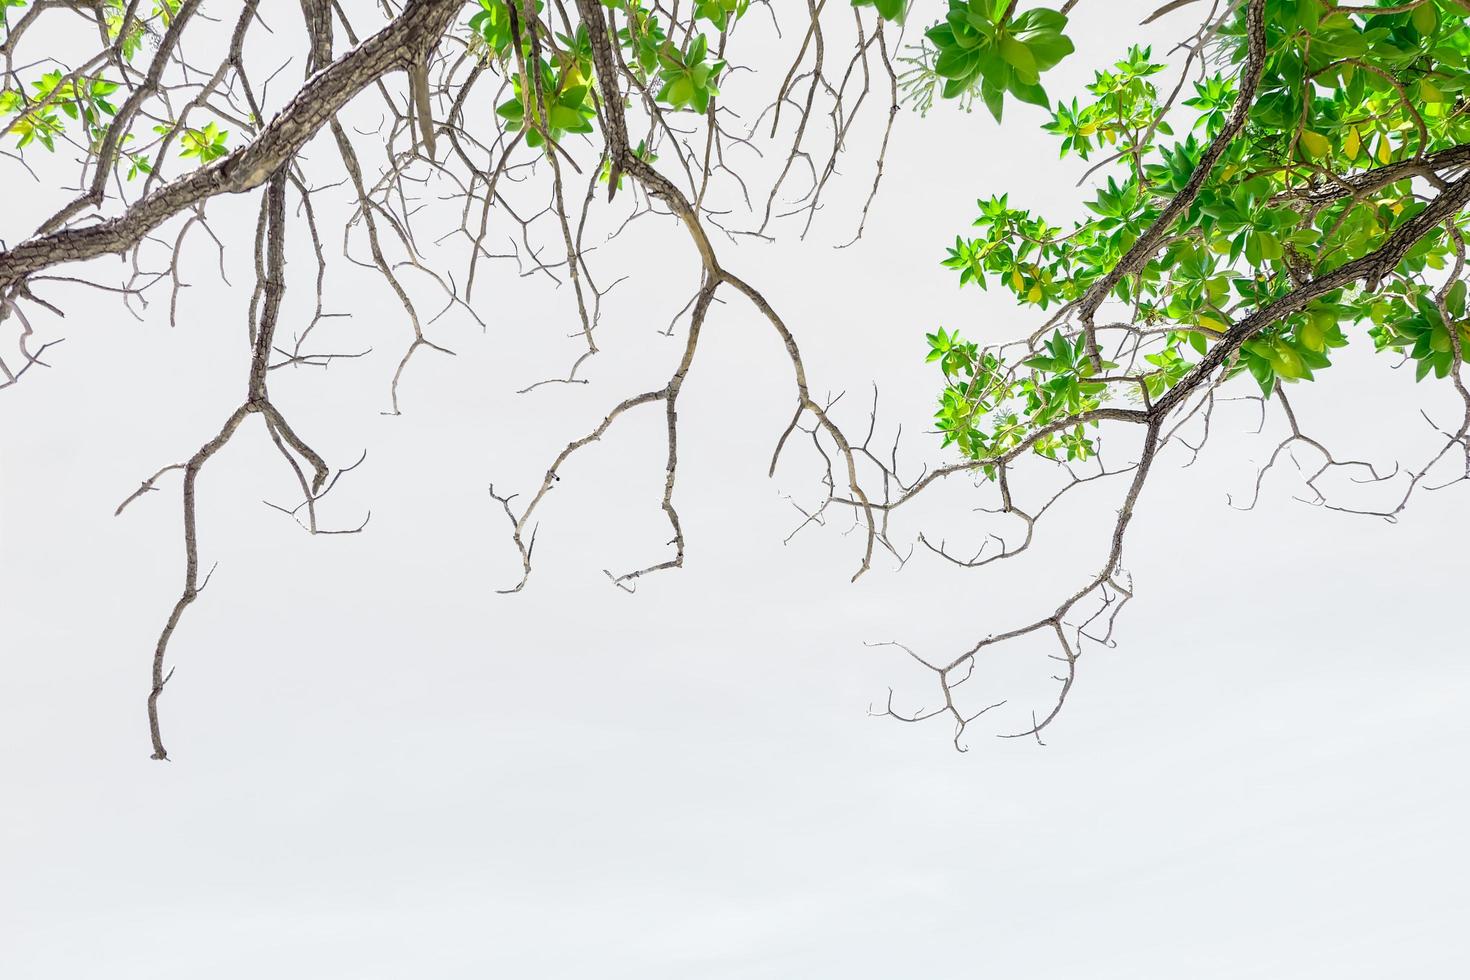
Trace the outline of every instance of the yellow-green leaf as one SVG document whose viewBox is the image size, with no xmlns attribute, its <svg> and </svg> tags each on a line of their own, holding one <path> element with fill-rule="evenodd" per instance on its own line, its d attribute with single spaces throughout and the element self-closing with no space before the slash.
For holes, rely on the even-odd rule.
<svg viewBox="0 0 1470 980">
<path fill-rule="evenodd" d="M 1326 137 L 1318 133 L 1308 130 L 1302 130 L 1300 138 L 1301 146 L 1314 158 L 1324 158 L 1330 155 L 1331 145 Z"/>
<path fill-rule="evenodd" d="M 1439 24 L 1434 2 L 1424 2 L 1414 9 L 1411 18 L 1414 26 L 1422 35 L 1431 35 Z"/>
</svg>

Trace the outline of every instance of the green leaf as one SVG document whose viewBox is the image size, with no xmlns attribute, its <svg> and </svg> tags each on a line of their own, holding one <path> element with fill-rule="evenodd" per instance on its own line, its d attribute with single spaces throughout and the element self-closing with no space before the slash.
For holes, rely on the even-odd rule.
<svg viewBox="0 0 1470 980">
<path fill-rule="evenodd" d="M 1000 42 L 1000 51 L 1006 62 L 1010 64 L 1017 72 L 1018 76 L 1027 84 L 1035 84 L 1038 78 L 1036 61 L 1031 52 L 1026 45 L 1012 37 L 1007 36 L 1002 38 Z"/>
</svg>

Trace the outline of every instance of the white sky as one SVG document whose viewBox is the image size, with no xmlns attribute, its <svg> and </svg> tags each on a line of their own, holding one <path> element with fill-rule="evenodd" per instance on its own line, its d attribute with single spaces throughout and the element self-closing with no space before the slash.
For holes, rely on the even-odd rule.
<svg viewBox="0 0 1470 980">
<path fill-rule="evenodd" d="M 956 754 L 943 721 L 913 727 L 866 716 L 892 686 L 901 707 L 934 703 L 929 679 L 875 640 L 899 639 L 936 659 L 1024 620 L 1100 564 L 1111 495 L 1061 512 L 1030 562 L 963 574 L 925 555 L 848 584 L 861 543 L 834 525 L 783 542 L 813 490 L 810 454 L 791 453 L 774 483 L 764 465 L 792 406 L 788 364 L 766 325 L 734 298 L 713 313 L 681 403 L 682 467 L 677 498 L 690 546 L 687 567 L 619 593 L 602 574 L 663 559 L 661 410 L 647 408 L 570 466 L 545 507 L 530 586 L 506 597 L 519 565 L 486 487 L 529 490 L 558 447 L 671 363 L 680 342 L 656 336 L 695 287 L 686 241 L 674 226 L 649 224 L 633 242 L 644 274 L 611 294 L 592 385 L 512 394 L 575 357 L 571 298 L 497 270 L 477 305 L 490 330 L 448 317 L 430 332 L 459 356 L 419 355 L 403 385 L 404 417 L 378 415 L 405 330 L 381 284 L 338 268 L 341 349 L 375 345 L 376 357 L 274 378 L 275 400 L 335 464 L 369 456 L 323 511 L 329 523 L 373 519 L 364 535 L 310 539 L 259 500 L 288 500 L 290 477 L 253 419 L 199 482 L 202 561 L 219 569 L 175 638 L 163 714 L 171 764 L 149 761 L 144 710 L 151 647 L 181 578 L 177 483 L 111 516 L 140 478 L 196 449 L 244 391 L 248 233 L 230 240 L 233 289 L 210 277 L 214 249 L 194 238 L 177 329 L 157 302 L 143 325 L 91 296 L 70 297 L 53 368 L 0 395 L 0 665 L 0 976 L 22 978 L 700 977 L 1377 978 L 1466 969 L 1468 667 L 1463 653 L 1464 494 L 1425 495 L 1397 526 L 1297 504 L 1289 471 L 1272 478 L 1255 513 L 1231 510 L 1281 427 L 1255 438 L 1250 408 L 1225 409 L 1200 463 L 1166 455 L 1145 492 L 1126 556 L 1140 592 L 1120 620 L 1119 649 L 1086 655 L 1070 704 L 1041 746 L 992 738 L 1041 703 L 1051 666 L 1040 647 L 1016 646 L 986 663 L 974 696 L 1023 697 Z M 726 264 L 765 290 L 800 339 L 817 390 L 849 390 L 847 424 L 861 432 L 869 382 L 879 382 L 883 426 L 904 422 L 909 459 L 940 458 L 925 427 L 936 387 L 921 336 L 941 323 L 990 340 L 1035 325 L 996 295 L 961 290 L 937 262 L 980 196 L 1004 190 L 1063 219 L 1076 211 L 1076 166 L 1061 163 L 1036 111 L 1015 105 L 1003 131 L 981 115 L 903 117 L 865 241 L 838 252 L 870 176 L 856 155 L 808 241 L 721 247 Z M 1360 351 L 1295 402 L 1350 457 L 1426 446 L 1419 408 L 1446 410 L 1444 395 Z M 1055 98 L 1122 53 L 1147 5 L 1084 0 L 1073 24 L 1081 52 L 1045 80 Z M 979 544 L 975 492 L 955 484 L 900 527 Z M 18 241 L 46 202 L 6 198 L 0 236 Z M 249 229 L 254 201 L 226 201 L 211 213 L 224 229 Z"/>
</svg>

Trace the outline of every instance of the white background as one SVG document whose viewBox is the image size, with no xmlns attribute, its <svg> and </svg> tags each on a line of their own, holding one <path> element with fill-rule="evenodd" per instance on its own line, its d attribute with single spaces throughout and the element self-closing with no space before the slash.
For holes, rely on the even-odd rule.
<svg viewBox="0 0 1470 980">
<path fill-rule="evenodd" d="M 866 713 L 893 688 L 900 708 L 934 703 L 932 680 L 879 640 L 897 639 L 938 660 L 1050 607 L 1100 564 L 1119 485 L 1059 513 L 1030 560 L 966 574 L 921 553 L 900 573 L 885 559 L 854 586 L 860 538 L 835 522 L 782 543 L 814 492 L 812 455 L 795 446 L 773 482 L 764 477 L 770 449 L 793 407 L 789 364 L 766 324 L 732 295 L 713 312 L 681 404 L 682 466 L 677 496 L 690 545 L 687 567 L 619 593 L 603 575 L 663 559 L 661 409 L 647 407 L 570 465 L 546 503 L 530 586 L 506 597 L 519 565 L 487 488 L 530 490 L 556 450 L 642 384 L 659 385 L 683 343 L 657 336 L 696 284 L 686 239 L 672 223 L 652 221 L 624 247 L 643 271 L 611 294 L 591 385 L 512 393 L 575 357 L 572 298 L 495 266 L 476 303 L 489 331 L 450 316 L 429 331 L 459 356 L 417 355 L 402 388 L 404 417 L 378 415 L 407 329 L 382 284 L 337 266 L 334 307 L 357 315 L 331 328 L 340 350 L 374 345 L 374 357 L 272 376 L 276 402 L 336 465 L 369 455 L 323 510 L 329 524 L 373 519 L 363 535 L 311 539 L 259 500 L 290 501 L 291 479 L 253 418 L 199 481 L 202 561 L 219 569 L 175 637 L 162 719 L 173 762 L 150 762 L 144 711 L 151 648 L 182 577 L 177 481 L 111 516 L 138 480 L 209 438 L 245 389 L 244 305 L 253 199 L 210 209 L 231 250 L 233 289 L 212 278 L 213 246 L 194 238 L 177 328 L 156 301 L 141 325 L 114 304 L 75 292 L 49 370 L 0 395 L 0 740 L 0 976 L 20 978 L 763 977 L 1364 977 L 1459 974 L 1467 964 L 1467 748 L 1463 492 L 1424 495 L 1397 526 L 1302 505 L 1290 467 L 1268 480 L 1261 508 L 1231 510 L 1282 429 L 1274 415 L 1260 437 L 1248 405 L 1223 408 L 1201 463 L 1165 455 L 1143 496 L 1126 555 L 1140 591 L 1120 621 L 1119 649 L 1087 653 L 1071 701 L 1045 742 L 994 739 L 1046 701 L 1047 650 L 1022 644 L 986 661 L 973 697 L 1018 699 L 955 752 L 943 721 L 908 727 Z M 844 422 L 861 433 L 871 381 L 880 387 L 880 433 L 903 421 L 907 459 L 941 459 L 926 423 L 937 387 L 921 335 L 942 324 L 985 340 L 1019 335 L 1036 321 L 938 267 L 943 245 L 970 223 L 974 197 L 1002 191 L 1061 220 L 1077 213 L 1076 166 L 1060 163 L 1035 110 L 1012 104 L 1004 130 L 979 114 L 903 115 L 866 239 L 840 252 L 871 175 L 856 154 L 807 242 L 720 245 L 726 264 L 765 291 L 801 341 L 817 391 L 846 391 Z M 1415 458 L 1430 443 L 1418 407 L 1448 420 L 1453 399 L 1357 349 L 1295 404 L 1348 455 Z M 1073 91 L 1133 40 L 1143 7 L 1083 2 L 1073 22 L 1080 52 L 1045 80 L 1054 97 Z M 978 546 L 977 491 L 956 483 L 896 529 Z M 295 235 L 287 320 L 299 325 L 312 266 Z M 47 202 L 6 198 L 3 235 L 21 239 Z"/>
</svg>

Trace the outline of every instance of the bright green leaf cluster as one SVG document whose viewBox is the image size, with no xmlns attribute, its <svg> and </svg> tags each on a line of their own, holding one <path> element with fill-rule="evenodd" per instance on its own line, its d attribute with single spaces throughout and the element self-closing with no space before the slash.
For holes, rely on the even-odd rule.
<svg viewBox="0 0 1470 980">
<path fill-rule="evenodd" d="M 1073 51 L 1072 41 L 1062 34 L 1068 19 L 1059 12 L 1044 8 L 1033 8 L 1013 17 L 1008 14 L 1016 5 L 1009 0 L 950 0 L 946 20 L 925 33 L 938 52 L 932 70 L 944 80 L 943 97 L 953 98 L 976 89 L 996 119 L 1000 120 L 1006 92 L 1025 102 L 1046 107 L 1050 104 L 1039 82 L 1039 74 L 1050 69 Z"/>
<path fill-rule="evenodd" d="M 470 17 L 469 26 L 474 35 L 485 44 L 486 48 L 494 57 L 503 58 L 509 54 L 514 40 L 510 10 L 506 0 L 479 0 L 480 10 Z M 542 0 L 535 0 L 534 9 L 539 13 L 543 6 Z M 529 55 L 529 44 L 522 53 Z"/>
<path fill-rule="evenodd" d="M 708 110 L 710 99 L 718 94 L 716 83 L 725 65 L 723 61 L 709 59 L 708 43 L 705 34 L 699 34 L 681 51 L 670 42 L 665 42 L 658 50 L 659 77 L 663 84 L 656 97 L 676 110 L 690 108 L 702 114 Z"/>
<path fill-rule="evenodd" d="M 584 27 L 579 27 L 575 35 L 557 35 L 561 47 L 552 52 L 552 59 L 542 58 L 539 64 L 539 109 L 535 82 L 519 74 L 512 77 L 514 96 L 497 107 L 497 114 L 506 121 L 506 129 L 513 133 L 524 128 L 526 143 L 532 147 L 543 147 L 547 139 L 557 143 L 568 133 L 584 134 L 592 132 L 596 110 L 590 80 L 592 69 L 590 40 Z"/>
<path fill-rule="evenodd" d="M 32 84 L 35 93 L 28 98 L 25 93 L 14 89 L 0 90 L 0 117 L 20 113 L 11 125 L 10 132 L 17 136 L 17 147 L 24 147 L 35 141 L 49 150 L 55 150 L 55 140 L 65 129 L 62 116 L 82 123 L 86 138 L 91 143 L 100 140 L 106 129 L 105 118 L 115 115 L 117 109 L 108 99 L 117 89 L 117 84 L 98 77 L 85 77 L 69 81 L 61 71 L 50 71 Z"/>
<path fill-rule="evenodd" d="M 852 6 L 857 7 L 873 6 L 881 18 L 888 21 L 902 23 L 913 0 L 852 0 Z"/>
<path fill-rule="evenodd" d="M 202 163 L 207 163 L 226 155 L 228 151 L 226 145 L 229 133 L 218 128 L 217 124 L 211 121 L 199 129 L 187 129 L 180 136 L 180 155 L 185 158 L 196 158 Z"/>
<path fill-rule="evenodd" d="M 1470 34 L 1465 6 L 1451 0 L 1385 7 L 1385 13 L 1346 12 L 1320 0 L 1274 0 L 1266 5 L 1267 58 L 1246 122 L 1151 260 L 1115 285 L 1109 298 L 1127 305 L 1141 355 L 1115 377 L 1089 374 L 1057 346 L 1082 351 L 1081 331 L 1056 335 L 1016 364 L 945 331 L 929 336 L 930 354 L 946 375 L 938 417 L 945 440 L 977 460 L 995 456 L 1031 434 L 1092 405 L 1159 397 L 1181 381 L 1230 326 L 1314 279 L 1379 249 L 1435 192 L 1404 165 L 1470 144 Z M 1182 105 L 1195 114 L 1187 135 L 1175 141 L 1152 79 L 1162 68 L 1145 48 L 1135 48 L 1087 87 L 1092 101 L 1059 104 L 1045 129 L 1061 138 L 1061 154 L 1084 160 L 1100 147 L 1117 156 L 1085 204 L 1090 215 L 1066 228 L 1013 203 L 1003 194 L 979 201 L 978 236 L 957 237 L 942 264 L 982 288 L 998 282 L 1023 304 L 1044 308 L 1076 301 L 1115 266 L 1193 176 L 1206 150 L 1235 110 L 1238 83 L 1228 70 L 1193 83 Z M 1356 284 L 1332 291 L 1250 337 L 1226 363 L 1226 375 L 1250 374 L 1268 398 L 1280 384 L 1312 380 L 1364 322 L 1378 349 L 1400 351 L 1415 362 L 1418 377 L 1446 377 L 1470 349 L 1463 266 L 1457 257 L 1470 218 L 1455 216 L 1456 235 L 1441 227 L 1419 239 L 1374 292 Z M 1243 12 L 1224 30 L 1235 64 L 1245 61 Z M 1037 450 L 1060 459 L 1061 429 L 1037 443 Z M 955 54 L 945 67 L 964 79 L 972 65 Z M 946 23 L 958 47 L 961 30 Z"/>
<path fill-rule="evenodd" d="M 1164 69 L 1164 65 L 1151 61 L 1151 48 L 1134 46 L 1130 48 L 1127 57 L 1114 65 L 1115 70 L 1098 72 L 1088 91 L 1097 98 L 1083 108 L 1075 98 L 1070 107 L 1059 103 L 1052 120 L 1043 128 L 1062 137 L 1061 155 L 1065 157 L 1071 151 L 1085 161 L 1094 147 L 1103 146 L 1131 157 L 1142 154 L 1147 148 L 1134 143 L 1136 139 L 1150 137 L 1155 133 L 1169 135 L 1173 132 L 1159 116 L 1158 91 L 1148 78 Z"/>
<path fill-rule="evenodd" d="M 930 347 L 928 361 L 938 362 L 947 382 L 935 420 L 946 446 L 953 443 L 970 458 L 983 459 L 1000 455 L 1022 443 L 1034 429 L 1097 408 L 1108 385 L 1096 379 L 1096 368 L 1086 356 L 1082 337 L 1070 338 L 1056 330 L 1037 353 L 1017 366 L 1008 365 L 995 351 L 983 351 L 975 344 L 942 329 L 926 337 Z M 1047 458 L 1086 461 L 1097 452 L 1087 424 L 1080 422 L 1060 428 L 1035 442 L 1034 450 Z M 1105 372 L 1117 366 L 1104 360 L 1100 366 Z"/>
<path fill-rule="evenodd" d="M 1369 330 L 1378 350 L 1389 349 L 1403 351 L 1416 362 L 1416 380 L 1422 380 L 1432 372 L 1438 378 L 1446 378 L 1452 370 L 1456 343 L 1462 355 L 1470 349 L 1470 322 L 1466 308 L 1466 282 L 1462 279 L 1453 283 L 1442 306 L 1433 298 L 1422 293 L 1414 297 L 1414 308 L 1408 311 L 1406 299 L 1398 298 L 1391 302 L 1382 322 Z"/>
<path fill-rule="evenodd" d="M 749 6 L 750 0 L 697 0 L 695 7 L 695 20 L 702 19 L 710 22 L 720 31 L 726 31 L 733 22 L 742 18 Z"/>
</svg>

